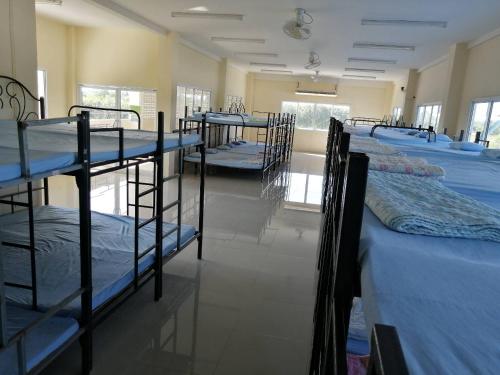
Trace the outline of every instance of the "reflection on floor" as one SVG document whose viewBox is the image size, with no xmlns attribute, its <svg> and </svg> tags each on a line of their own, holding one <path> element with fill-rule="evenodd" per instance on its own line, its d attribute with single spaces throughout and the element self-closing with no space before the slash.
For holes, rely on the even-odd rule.
<svg viewBox="0 0 500 375">
<path fill-rule="evenodd" d="M 165 278 L 164 297 L 159 303 L 153 303 L 152 283 L 130 299 L 94 331 L 94 374 L 232 374 L 306 374 L 310 348 L 314 294 L 314 275 L 319 223 L 318 206 L 321 194 L 323 157 L 317 155 L 295 154 L 290 167 L 262 184 L 255 175 L 223 171 L 211 172 L 207 179 L 204 259 L 197 262 L 194 244 L 164 267 Z M 93 208 L 108 212 L 124 212 L 126 205 L 124 176 L 117 176 L 93 185 Z M 198 179 L 191 173 L 186 173 L 184 181 L 184 219 L 188 222 L 197 219 Z M 79 374 L 79 347 L 76 343 L 72 348 L 46 370 L 44 374 Z M 175 196 L 175 187 L 168 189 L 168 195 Z"/>
</svg>

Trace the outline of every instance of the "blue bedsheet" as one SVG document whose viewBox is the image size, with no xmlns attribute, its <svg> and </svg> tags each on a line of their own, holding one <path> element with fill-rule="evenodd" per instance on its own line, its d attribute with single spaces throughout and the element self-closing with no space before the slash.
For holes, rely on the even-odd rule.
<svg viewBox="0 0 500 375">
<path fill-rule="evenodd" d="M 28 129 L 28 144 L 32 174 L 47 172 L 69 166 L 76 162 L 78 145 L 75 126 L 63 124 Z M 21 176 L 17 126 L 2 123 L 2 136 L 0 140 L 0 183 L 15 179 Z M 156 149 L 157 132 L 126 130 L 124 134 L 124 157 L 128 158 L 152 152 Z M 118 132 L 96 133 L 91 135 L 91 162 L 97 162 L 117 159 L 119 155 Z M 179 146 L 179 134 L 166 134 L 164 144 L 165 152 L 171 151 Z M 182 145 L 186 146 L 200 143 L 200 136 L 196 134 L 183 135 Z"/>
<path fill-rule="evenodd" d="M 494 242 L 432 237 L 404 234 L 388 230 L 366 207 L 360 246 L 361 279 L 363 303 L 367 325 L 370 330 L 375 322 L 397 326 L 406 360 L 411 374 L 497 374 L 500 367 L 500 348 L 498 344 L 500 328 L 500 287 L 500 246 Z"/>
<path fill-rule="evenodd" d="M 232 152 L 228 151 L 219 151 L 215 154 L 206 154 L 206 164 L 208 165 L 231 168 L 253 170 L 259 170 L 263 168 L 264 156 L 263 154 L 256 155 Z M 201 157 L 194 155 L 189 155 L 185 157 L 185 161 L 197 163 L 201 163 Z"/>
<path fill-rule="evenodd" d="M 38 298 L 40 309 L 45 311 L 79 288 L 80 284 L 80 262 L 78 210 L 47 206 L 35 209 L 35 232 L 36 244 L 37 278 L 39 291 Z M 103 214 L 92 212 L 93 309 L 97 308 L 125 288 L 133 279 L 134 218 Z M 29 257 L 22 250 L 1 246 L 4 258 L 5 280 L 30 285 L 31 278 Z M 28 218 L 25 211 L 13 214 L 0 216 L 0 240 L 28 244 Z M 11 303 L 21 305 L 31 305 L 31 292 L 22 289 L 6 288 L 7 300 Z M 141 252 L 155 243 L 155 224 L 151 223 L 140 230 L 139 247 Z M 165 239 L 163 243 L 163 255 L 167 256 L 176 250 L 176 232 Z M 182 227 L 181 243 L 185 243 L 195 235 L 195 227 L 186 225 Z M 154 263 L 154 250 L 140 260 L 139 269 L 140 273 Z M 75 300 L 69 307 L 67 313 L 78 317 L 81 303 Z M 175 227 L 171 224 L 164 223 L 164 233 Z"/>
<path fill-rule="evenodd" d="M 79 328 L 77 321 L 71 318 L 54 317 L 42 323 L 26 337 L 26 341 L 27 367 L 28 371 L 32 369 L 71 338 L 77 332 Z M 41 316 L 41 313 L 34 311 L 10 305 L 7 305 L 7 336 L 11 337 Z M 18 375 L 16 346 L 15 345 L 0 353 L 0 374 L 5 375 Z"/>
</svg>

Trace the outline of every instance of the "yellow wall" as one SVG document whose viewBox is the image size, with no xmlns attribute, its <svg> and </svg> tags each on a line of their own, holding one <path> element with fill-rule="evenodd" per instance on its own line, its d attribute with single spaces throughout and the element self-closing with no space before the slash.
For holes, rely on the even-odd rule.
<svg viewBox="0 0 500 375">
<path fill-rule="evenodd" d="M 416 92 L 416 106 L 420 105 L 436 103 L 443 103 L 445 92 L 445 85 L 448 72 L 448 61 L 446 60 L 419 73 L 418 82 Z"/>
<path fill-rule="evenodd" d="M 238 67 L 234 66 L 229 61 L 226 65 L 225 90 L 224 95 L 238 96 L 243 98 L 243 102 L 245 103 L 246 95 L 247 77 L 247 73 Z M 223 105 L 224 97 L 221 104 Z"/>
<path fill-rule="evenodd" d="M 311 102 L 331 104 L 342 104 L 349 105 L 351 109 L 351 117 L 360 116 L 381 118 L 390 112 L 393 88 L 392 84 L 351 81 L 342 81 L 338 86 L 338 98 L 297 96 L 295 92 L 297 85 L 297 80 L 281 77 L 277 77 L 270 79 L 265 79 L 260 76 L 253 80 L 252 89 L 247 91 L 251 98 L 247 97 L 247 102 L 251 103 L 251 108 L 246 109 L 252 110 L 274 112 L 281 112 L 281 106 L 283 101 Z M 324 153 L 327 139 L 327 132 L 297 129 L 295 134 L 294 149 L 301 152 Z"/>
<path fill-rule="evenodd" d="M 466 71 L 462 95 L 458 125 L 458 132 L 462 129 L 467 131 L 468 123 L 468 115 L 471 103 L 474 99 L 500 96 L 500 36 L 497 37 L 470 49 Z"/>
</svg>

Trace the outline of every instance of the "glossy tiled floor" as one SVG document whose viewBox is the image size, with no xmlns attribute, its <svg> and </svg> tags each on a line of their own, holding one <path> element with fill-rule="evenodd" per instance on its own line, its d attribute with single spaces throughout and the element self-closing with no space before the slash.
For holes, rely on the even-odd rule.
<svg viewBox="0 0 500 375">
<path fill-rule="evenodd" d="M 196 245 L 192 245 L 164 267 L 165 279 L 163 300 L 153 303 L 152 283 L 130 299 L 94 331 L 94 374 L 176 374 L 260 374 L 306 374 L 310 348 L 314 294 L 314 276 L 317 240 L 320 220 L 318 212 L 323 158 L 315 155 L 295 154 L 289 170 L 282 173 L 266 188 L 255 175 L 238 175 L 233 172 L 211 173 L 207 179 L 204 255 L 202 262 L 196 259 L 195 251 Z M 123 202 L 109 197 L 120 186 L 121 176 L 95 187 L 96 205 L 102 204 L 105 210 L 123 211 Z M 44 372 L 44 374 L 78 374 L 80 364 L 79 345 L 75 345 Z M 184 180 L 185 220 L 189 222 L 197 217 L 198 178 L 188 172 Z"/>
</svg>

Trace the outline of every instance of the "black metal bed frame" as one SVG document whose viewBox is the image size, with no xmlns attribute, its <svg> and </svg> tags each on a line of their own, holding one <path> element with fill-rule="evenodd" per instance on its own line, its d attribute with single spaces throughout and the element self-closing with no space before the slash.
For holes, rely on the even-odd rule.
<svg viewBox="0 0 500 375">
<path fill-rule="evenodd" d="M 26 184 L 26 189 L 0 197 L 0 204 L 9 204 L 13 213 L 18 206 L 27 210 L 30 226 L 29 234 L 30 238 L 29 245 L 2 242 L 3 245 L 13 247 L 29 253 L 31 268 L 31 285 L 22 285 L 14 283 L 4 282 L 3 267 L 0 265 L 0 352 L 16 345 L 18 361 L 18 374 L 27 374 L 26 336 L 44 322 L 57 314 L 75 299 L 81 298 L 81 315 L 79 320 L 80 328 L 69 340 L 39 363 L 30 373 L 37 373 L 47 366 L 50 362 L 69 347 L 76 339 L 80 340 L 82 355 L 82 373 L 86 374 L 90 372 L 92 360 L 92 322 L 91 311 L 92 289 L 90 235 L 90 206 L 90 185 L 86 183 L 89 171 L 89 135 L 90 131 L 88 113 L 83 113 L 77 116 L 60 119 L 45 120 L 45 98 L 36 98 L 27 87 L 12 77 L 0 76 L 0 109 L 4 109 L 5 105 L 9 104 L 18 129 L 21 177 L 1 184 L 0 188 L 4 188 Z M 81 283 L 80 287 L 17 333 L 12 338 L 7 338 L 5 323 L 6 315 L 4 286 L 20 288 L 32 291 L 32 309 L 37 310 L 36 270 L 35 261 L 35 242 L 33 224 L 33 192 L 44 190 L 44 203 L 48 205 L 48 193 L 43 188 L 34 188 L 33 184 L 43 179 L 43 187 L 47 186 L 48 176 L 66 174 L 76 177 L 79 188 L 80 260 Z M 30 170 L 30 161 L 28 149 L 28 129 L 35 127 L 41 127 L 62 122 L 77 122 L 78 156 L 75 165 L 54 171 L 33 175 Z M 31 100 L 39 109 L 39 117 L 35 109 L 26 108 Z M 28 195 L 28 203 L 20 200 L 23 195 Z M 0 253 L 0 263 L 3 259 Z"/>
<path fill-rule="evenodd" d="M 376 125 L 380 124 L 385 125 L 389 125 L 390 121 L 386 116 L 382 119 L 373 118 L 365 117 L 354 117 L 347 119 L 344 121 L 344 125 L 357 126 L 359 122 L 362 125 Z"/>
<path fill-rule="evenodd" d="M 378 128 L 401 129 L 409 130 L 413 130 L 421 132 L 427 132 L 428 134 L 427 140 L 430 144 L 431 140 L 431 136 L 432 134 L 434 138 L 433 142 L 437 142 L 437 135 L 434 129 L 434 127 L 430 126 L 427 128 L 423 128 L 422 126 L 416 127 L 410 127 L 395 125 L 389 125 L 380 124 L 373 126 L 370 133 L 370 137 L 374 137 L 375 132 Z"/>
<path fill-rule="evenodd" d="M 155 278 L 155 301 L 162 297 L 162 266 L 179 253 L 196 239 L 198 243 L 198 259 L 202 258 L 205 176 L 205 149 L 206 127 L 202 125 L 202 139 L 197 146 L 202 154 L 200 180 L 200 201 L 198 231 L 185 243 L 181 245 L 182 191 L 182 159 L 179 158 L 179 172 L 172 176 L 163 177 L 164 147 L 164 115 L 161 111 L 158 115 L 157 147 L 155 151 L 130 158 L 124 157 L 124 128 L 90 128 L 90 113 L 84 110 L 78 116 L 45 120 L 44 102 L 43 98 L 38 99 L 23 85 L 18 81 L 9 77 L 1 76 L 7 83 L 5 90 L 0 84 L 0 110 L 5 106 L 2 96 L 5 92 L 12 110 L 17 111 L 15 116 L 18 125 L 20 154 L 22 177 L 1 185 L 1 188 L 27 183 L 27 190 L 7 194 L 0 197 L 0 204 L 9 204 L 13 213 L 18 206 L 28 210 L 30 243 L 28 246 L 14 243 L 2 243 L 5 245 L 29 251 L 31 268 L 32 285 L 22 285 L 3 282 L 3 272 L 0 266 L 0 351 L 17 344 L 19 374 L 28 373 L 26 366 L 25 336 L 44 321 L 55 315 L 77 297 L 81 295 L 82 302 L 79 331 L 68 341 L 29 372 L 37 374 L 79 337 L 82 349 L 82 374 L 88 374 L 92 367 L 92 327 L 101 321 L 150 279 Z M 23 329 L 11 339 L 7 340 L 5 328 L 5 286 L 32 290 L 32 308 L 37 310 L 36 258 L 35 254 L 36 242 L 34 227 L 34 192 L 43 191 L 45 205 L 49 205 L 48 177 L 62 174 L 75 177 L 79 191 L 80 238 L 81 254 L 81 288 L 45 313 L 41 318 Z M 127 192 L 127 210 L 132 205 L 135 209 L 134 280 L 125 288 L 97 310 L 92 310 L 91 218 L 90 195 L 90 183 L 92 177 L 125 169 L 127 173 L 127 189 L 130 182 L 128 174 L 130 168 L 135 168 L 135 199 L 133 204 L 129 204 L 129 196 Z M 30 172 L 27 131 L 31 127 L 66 123 L 77 122 L 78 156 L 77 164 L 57 170 L 32 176 Z M 90 133 L 117 132 L 119 149 L 118 159 L 92 163 L 90 159 L 91 152 Z M 155 245 L 140 251 L 137 238 L 140 229 L 154 221 L 156 225 Z M 145 186 L 139 180 L 140 166 L 152 162 L 154 166 L 152 186 L 145 191 L 139 192 L 139 186 Z M 173 202 L 163 205 L 163 184 L 176 178 L 178 182 L 178 198 Z M 139 198 L 153 193 L 155 198 L 152 206 L 148 206 L 153 212 L 152 217 L 143 221 L 139 220 L 139 208 L 147 208 L 140 205 Z M 178 221 L 174 229 L 163 234 L 163 213 L 177 206 Z M 177 250 L 163 258 L 163 239 L 177 231 Z M 27 120 L 37 114 L 26 110 L 26 101 L 30 97 L 41 104 L 40 112 L 42 120 Z M 155 263 L 139 274 L 138 265 L 140 258 L 155 250 Z M 182 132 L 179 132 L 179 146 L 167 151 L 183 153 Z M 43 180 L 43 187 L 33 188 L 33 181 Z M 27 203 L 14 198 L 25 194 L 29 198 Z M 73 106 L 80 109 L 96 109 L 96 107 Z M 134 112 L 127 110 L 120 110 L 116 112 Z"/>
<path fill-rule="evenodd" d="M 274 170 L 284 163 L 289 162 L 293 150 L 293 146 L 296 116 L 291 114 L 277 114 L 269 112 L 263 112 L 253 111 L 253 112 L 267 115 L 267 124 L 261 128 L 257 127 L 256 142 L 264 145 L 263 164 L 261 170 L 261 179 L 263 180 L 265 176 L 270 170 Z M 232 140 L 244 139 L 245 131 L 247 127 L 245 117 L 239 112 L 234 113 L 230 112 L 215 112 L 209 111 L 204 114 L 205 125 L 208 129 L 208 135 L 207 148 L 216 147 L 226 142 L 227 144 Z M 211 123 L 208 119 L 207 114 L 213 114 L 229 116 L 237 116 L 241 117 L 241 125 Z M 179 120 L 179 130 L 185 133 L 190 133 L 195 129 L 199 134 L 199 124 L 204 121 L 187 117 Z M 231 136 L 231 128 L 235 128 L 234 137 Z M 241 136 L 238 136 L 238 128 L 241 128 Z M 265 134 L 260 133 L 260 129 L 265 129 Z M 265 136 L 264 142 L 259 138 Z M 187 114 L 187 106 L 184 114 Z M 198 125 L 193 127 L 193 123 Z"/>
<path fill-rule="evenodd" d="M 322 209 L 322 218 L 318 256 L 318 274 L 316 304 L 314 314 L 314 325 L 313 342 L 309 374 L 347 374 L 347 344 L 350 316 L 353 298 L 361 294 L 359 275 L 358 255 L 369 161 L 368 157 L 363 154 L 349 152 L 350 135 L 344 132 L 342 123 L 332 118 L 330 124 L 324 174 Z M 407 374 L 400 370 L 406 368 L 394 327 L 376 326 L 373 333 L 372 356 L 369 368 L 370 375 L 394 374 Z"/>
</svg>

